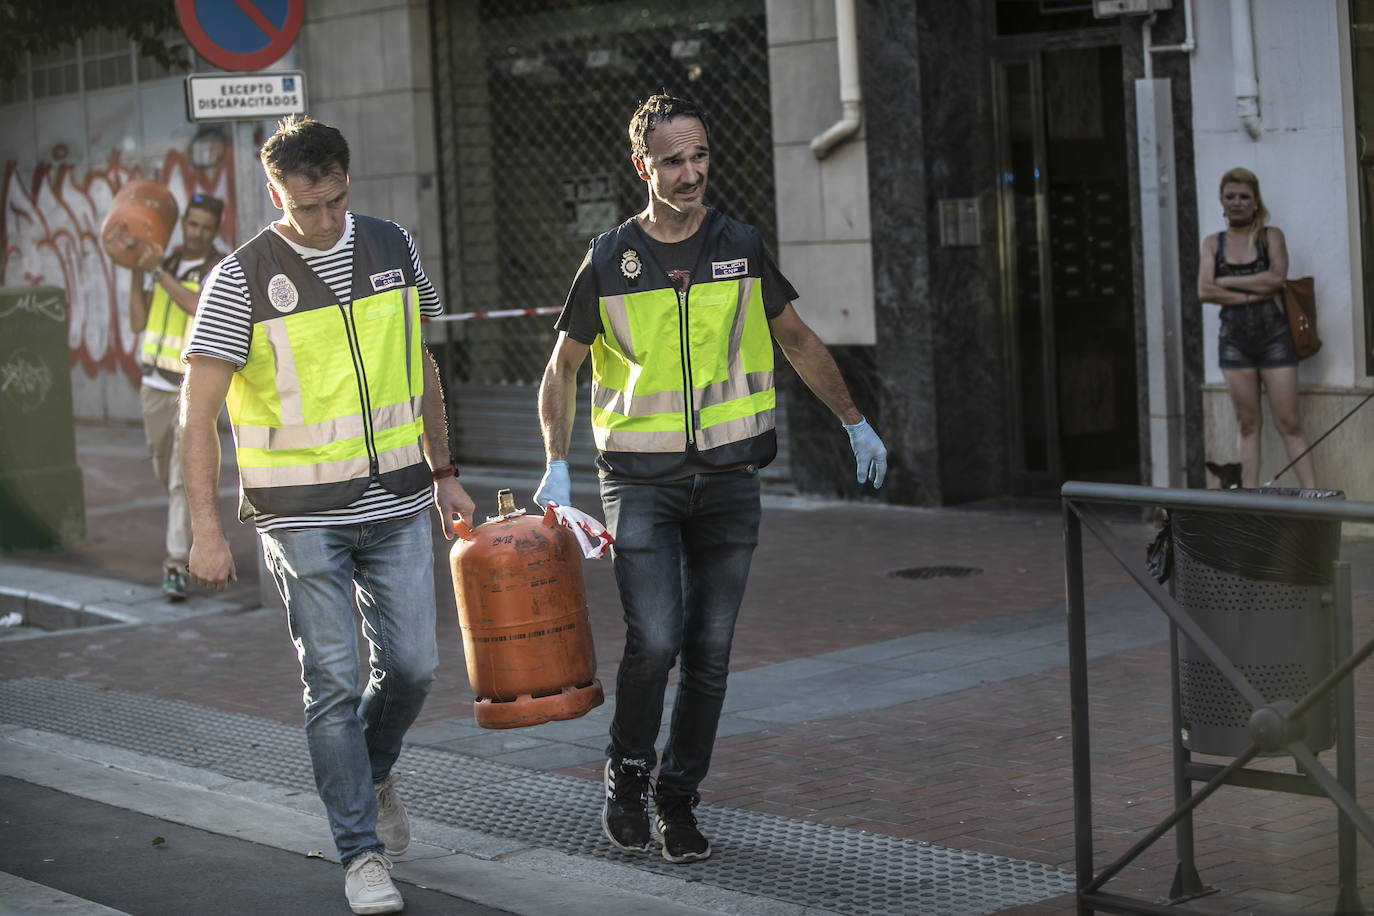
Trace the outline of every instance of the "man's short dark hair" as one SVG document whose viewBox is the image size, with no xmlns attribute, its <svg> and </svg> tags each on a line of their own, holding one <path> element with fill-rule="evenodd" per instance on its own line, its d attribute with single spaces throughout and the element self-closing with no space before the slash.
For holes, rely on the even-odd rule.
<svg viewBox="0 0 1374 916">
<path fill-rule="evenodd" d="M 200 209 L 213 216 L 217 224 L 221 221 L 224 205 L 222 200 L 207 194 L 196 192 L 191 197 L 184 210 Z"/>
<path fill-rule="evenodd" d="M 292 115 L 282 120 L 274 133 L 263 145 L 260 152 L 260 158 L 268 178 L 279 187 L 287 175 L 298 175 L 313 183 L 338 172 L 347 175 L 349 164 L 349 151 L 348 144 L 339 130 L 311 118 Z"/>
<path fill-rule="evenodd" d="M 642 159 L 648 155 L 648 136 L 659 124 L 674 118 L 684 116 L 697 118 L 701 123 L 709 141 L 709 126 L 703 112 L 693 101 L 664 94 L 657 94 L 644 101 L 635 111 L 629 123 L 628 132 L 632 155 Z"/>
</svg>

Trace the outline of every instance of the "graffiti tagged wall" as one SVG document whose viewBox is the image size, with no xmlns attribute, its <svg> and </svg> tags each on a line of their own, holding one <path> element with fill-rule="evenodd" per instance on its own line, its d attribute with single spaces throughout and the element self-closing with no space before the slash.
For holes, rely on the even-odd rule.
<svg viewBox="0 0 1374 916">
<path fill-rule="evenodd" d="M 139 375 L 135 358 L 136 340 L 129 327 L 128 310 L 129 272 L 113 264 L 99 242 L 100 228 L 113 198 L 123 184 L 135 178 L 153 178 L 167 187 L 180 206 L 195 192 L 208 193 L 227 202 L 220 234 L 221 248 L 231 248 L 235 230 L 232 187 L 232 162 L 221 159 L 211 171 L 193 167 L 185 151 L 168 150 L 157 176 L 142 175 L 140 168 L 128 168 L 114 154 L 103 167 L 78 174 L 76 167 L 45 162 L 25 176 L 14 161 L 6 163 L 0 194 L 3 222 L 0 226 L 0 286 L 51 285 L 65 289 L 70 308 L 68 334 L 74 381 L 108 376 L 121 377 L 129 390 L 136 393 Z M 180 226 L 174 232 L 169 249 L 179 244 Z M 101 387 L 118 383 L 113 378 L 101 380 Z"/>
<path fill-rule="evenodd" d="M 115 36 L 93 33 L 40 59 L 34 56 L 24 77 L 6 87 L 8 101 L 0 105 L 0 266 L 0 286 L 52 285 L 65 291 L 69 307 L 68 333 L 73 405 L 77 419 L 138 419 L 137 372 L 127 314 L 129 272 L 112 264 L 102 249 L 98 235 L 114 196 L 126 182 L 139 178 L 165 185 L 180 206 L 196 191 L 215 195 L 226 202 L 219 247 L 232 250 L 236 232 L 235 170 L 230 128 L 220 123 L 196 123 L 187 119 L 184 78 L 134 56 L 135 49 Z M 178 224 L 169 245 L 181 242 Z"/>
</svg>

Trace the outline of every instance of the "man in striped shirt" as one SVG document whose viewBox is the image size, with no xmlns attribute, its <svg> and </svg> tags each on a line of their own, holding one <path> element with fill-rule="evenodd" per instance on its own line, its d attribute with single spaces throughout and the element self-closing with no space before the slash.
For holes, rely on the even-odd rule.
<svg viewBox="0 0 1374 916">
<path fill-rule="evenodd" d="M 437 663 L 432 537 L 427 508 L 432 499 L 447 538 L 456 514 L 471 523 L 473 507 L 452 466 L 438 368 L 421 343 L 420 317 L 442 314 L 438 295 L 423 270 L 410 235 L 396 224 L 348 211 L 348 145 L 339 130 L 308 118 L 287 118 L 260 150 L 270 197 L 282 216 L 225 260 L 208 276 L 184 359 L 188 363 L 182 410 L 182 455 L 194 535 L 188 568 L 193 582 L 218 591 L 237 575 L 219 517 L 217 415 L 227 402 L 234 430 L 242 497 L 239 516 L 256 524 L 268 565 L 287 609 L 288 626 L 303 669 L 306 732 L 319 791 L 345 872 L 345 894 L 354 913 L 396 913 L 404 904 L 389 875 L 390 858 L 409 846 L 409 824 L 391 774 L 405 733 L 423 706 Z M 369 645 L 371 671 L 365 689 L 358 691 L 357 612 Z"/>
</svg>

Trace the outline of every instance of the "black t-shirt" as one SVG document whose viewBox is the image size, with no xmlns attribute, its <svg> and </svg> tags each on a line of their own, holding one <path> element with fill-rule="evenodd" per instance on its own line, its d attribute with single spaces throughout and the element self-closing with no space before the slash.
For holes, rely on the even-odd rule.
<svg viewBox="0 0 1374 916">
<path fill-rule="evenodd" d="M 594 273 L 590 268 L 591 250 L 590 246 L 579 267 L 555 327 L 577 342 L 590 345 L 602 330 L 598 294 Z M 691 282 L 691 275 L 706 234 L 707 219 L 689 239 L 671 243 L 661 242 L 640 231 L 641 236 L 680 294 L 687 290 Z M 778 318 L 787 304 L 798 298 L 798 293 L 778 268 L 771 252 L 765 249 L 764 262 L 760 270 L 765 314 L 768 319 Z"/>
</svg>

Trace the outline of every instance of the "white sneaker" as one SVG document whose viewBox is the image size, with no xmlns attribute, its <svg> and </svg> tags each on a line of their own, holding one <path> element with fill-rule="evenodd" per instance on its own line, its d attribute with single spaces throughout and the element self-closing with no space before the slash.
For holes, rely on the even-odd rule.
<svg viewBox="0 0 1374 916">
<path fill-rule="evenodd" d="M 378 812 L 375 831 L 379 841 L 384 844 L 386 856 L 399 856 L 409 848 L 411 838 L 410 824 L 404 804 L 395 790 L 394 786 L 398 777 L 391 773 L 383 781 L 372 784 L 376 795 Z"/>
<path fill-rule="evenodd" d="M 347 867 L 345 885 L 346 895 L 353 914 L 378 914 L 400 912 L 404 906 L 402 896 L 390 878 L 391 862 L 383 855 L 373 852 L 358 857 Z"/>
</svg>

